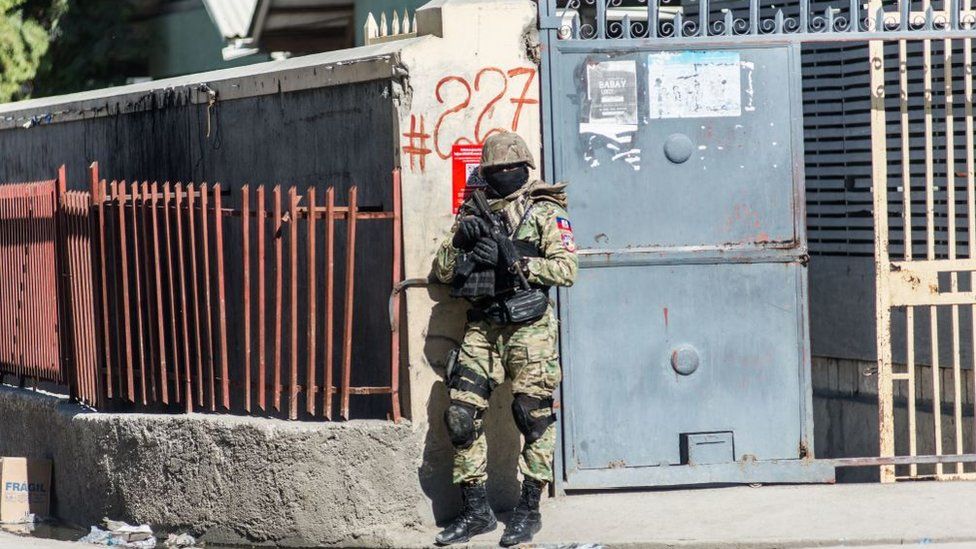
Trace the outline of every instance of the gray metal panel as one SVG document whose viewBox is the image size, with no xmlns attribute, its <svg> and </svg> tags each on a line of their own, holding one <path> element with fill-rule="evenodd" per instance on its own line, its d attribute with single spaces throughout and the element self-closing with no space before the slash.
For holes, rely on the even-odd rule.
<svg viewBox="0 0 976 549">
<path fill-rule="evenodd" d="M 632 60 L 638 62 L 638 83 L 647 89 L 645 66 L 650 51 L 604 54 L 567 52 L 560 57 L 561 67 L 552 74 L 554 89 L 577 91 L 556 98 L 568 113 L 553 119 L 553 132 L 559 136 L 554 151 L 559 166 L 557 178 L 570 180 L 575 233 L 580 248 L 608 250 L 652 246 L 669 247 L 765 242 L 793 242 L 796 237 L 794 218 L 796 193 L 789 183 L 793 169 L 790 101 L 783 87 L 772 84 L 789 70 L 789 56 L 787 48 L 753 49 L 730 52 L 741 57 L 743 94 L 751 93 L 755 114 L 744 112 L 742 117 L 649 119 L 647 111 L 641 113 L 645 120 L 631 145 L 641 159 L 635 163 L 613 159 L 620 154 L 614 145 L 580 132 L 581 101 L 585 94 L 585 72 L 578 67 L 605 60 Z M 693 154 L 688 161 L 678 165 L 665 159 L 663 148 L 670 135 L 683 134 L 692 142 Z M 749 84 L 755 75 L 763 75 L 771 81 Z M 646 94 L 640 94 L 641 107 L 647 106 Z M 760 112 L 764 123 L 753 122 Z"/>
<path fill-rule="evenodd" d="M 571 213 L 581 249 L 581 274 L 576 286 L 560 292 L 565 379 L 563 389 L 562 489 L 745 481 L 756 477 L 732 466 L 680 467 L 680 434 L 708 431 L 735 431 L 736 456 L 792 464 L 812 450 L 806 308 L 805 237 L 803 223 L 802 144 L 797 51 L 786 47 L 736 48 L 753 100 L 738 116 L 670 119 L 653 118 L 648 107 L 648 53 L 647 46 L 614 49 L 609 41 L 552 42 L 546 58 L 551 106 L 546 112 L 546 167 L 549 178 L 570 181 Z M 585 117 L 585 64 L 609 59 L 636 61 L 640 111 L 638 128 L 629 144 L 639 150 L 639 163 L 616 155 L 606 143 L 581 135 L 579 124 Z M 832 479 L 832 473 L 790 465 L 763 467 L 768 479 L 799 481 Z M 690 137 L 693 155 L 683 165 L 670 162 L 661 148 L 677 132 Z M 675 373 L 670 360 L 687 360 L 697 352 L 698 370 L 686 376 Z"/>
<path fill-rule="evenodd" d="M 680 463 L 679 437 L 683 432 L 734 431 L 737 456 L 751 455 L 761 460 L 797 458 L 801 443 L 800 362 L 797 356 L 801 335 L 797 319 L 802 306 L 796 288 L 802 267 L 794 263 L 758 263 L 754 264 L 666 265 L 582 269 L 577 283 L 563 302 L 563 336 L 570 344 L 563 359 L 567 373 L 564 384 L 567 441 L 572 449 L 566 457 L 570 469 L 612 468 Z M 701 364 L 691 375 L 679 375 L 672 366 L 672 354 L 683 349 L 695 349 Z"/>
</svg>

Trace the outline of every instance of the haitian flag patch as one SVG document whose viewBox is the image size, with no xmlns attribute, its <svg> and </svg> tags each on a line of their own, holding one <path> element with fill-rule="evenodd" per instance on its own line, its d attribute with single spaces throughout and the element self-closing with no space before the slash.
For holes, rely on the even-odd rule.
<svg viewBox="0 0 976 549">
<path fill-rule="evenodd" d="M 561 217 L 557 217 L 556 220 L 557 227 L 560 231 L 560 235 L 563 247 L 570 252 L 575 252 L 576 246 L 570 221 L 568 219 Z"/>
</svg>

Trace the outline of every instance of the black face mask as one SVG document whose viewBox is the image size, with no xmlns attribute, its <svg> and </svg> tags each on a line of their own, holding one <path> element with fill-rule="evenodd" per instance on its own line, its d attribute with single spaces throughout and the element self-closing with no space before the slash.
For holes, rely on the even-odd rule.
<svg viewBox="0 0 976 549">
<path fill-rule="evenodd" d="M 500 170 L 494 170 L 486 173 L 485 178 L 490 191 L 494 198 L 505 198 L 518 190 L 527 183 L 529 176 L 529 171 L 527 166 L 521 166 L 516 169 Z"/>
</svg>

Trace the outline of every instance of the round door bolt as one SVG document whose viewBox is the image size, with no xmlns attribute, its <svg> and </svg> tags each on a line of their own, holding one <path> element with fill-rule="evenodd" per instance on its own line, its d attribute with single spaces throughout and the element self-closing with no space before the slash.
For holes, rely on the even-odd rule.
<svg viewBox="0 0 976 549">
<path fill-rule="evenodd" d="M 700 364 L 700 358 L 696 349 L 688 345 L 682 345 L 673 350 L 671 356 L 671 364 L 673 368 L 678 374 L 685 375 L 689 375 L 697 370 Z"/>
<path fill-rule="evenodd" d="M 683 163 L 689 159 L 693 153 L 694 146 L 690 138 L 683 134 L 672 134 L 666 140 L 664 146 L 665 155 L 670 162 L 677 164 Z"/>
</svg>

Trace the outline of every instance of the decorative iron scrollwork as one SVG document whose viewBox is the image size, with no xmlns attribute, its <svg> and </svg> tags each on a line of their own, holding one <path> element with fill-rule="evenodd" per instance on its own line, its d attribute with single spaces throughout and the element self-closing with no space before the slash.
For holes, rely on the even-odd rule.
<svg viewBox="0 0 976 549">
<path fill-rule="evenodd" d="M 886 8 L 882 5 L 870 10 L 863 9 L 863 0 L 836 0 L 814 12 L 811 7 L 811 0 L 795 0 L 785 4 L 768 0 L 751 0 L 736 7 L 712 6 L 713 0 L 699 0 L 672 6 L 666 0 L 636 0 L 628 8 L 623 0 L 566 0 L 564 8 L 554 8 L 556 0 L 539 0 L 547 3 L 561 20 L 558 30 L 558 38 L 566 40 L 626 39 L 679 39 L 712 37 L 785 35 L 799 37 L 810 35 L 818 40 L 830 40 L 834 34 L 839 39 L 848 39 L 856 33 L 897 33 L 916 32 L 963 31 L 976 29 L 976 12 L 961 9 L 959 0 L 946 0 L 945 11 L 936 11 L 930 6 L 923 12 L 911 12 L 908 0 Z"/>
</svg>

